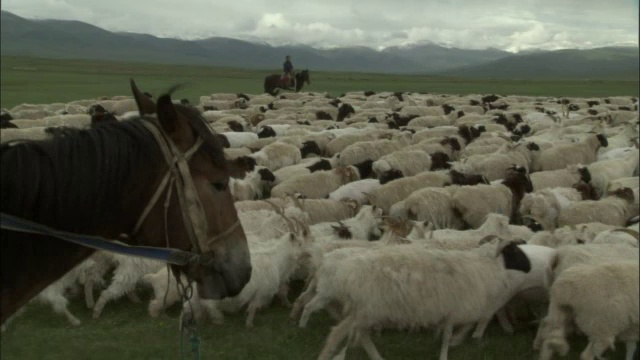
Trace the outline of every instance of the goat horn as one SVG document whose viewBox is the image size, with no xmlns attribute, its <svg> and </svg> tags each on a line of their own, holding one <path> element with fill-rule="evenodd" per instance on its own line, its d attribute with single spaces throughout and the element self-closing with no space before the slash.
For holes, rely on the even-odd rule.
<svg viewBox="0 0 640 360">
<path fill-rule="evenodd" d="M 496 235 L 487 235 L 480 240 L 478 244 L 481 245 L 491 242 L 493 239 L 500 238 Z"/>
<path fill-rule="evenodd" d="M 288 194 L 286 195 L 290 196 L 294 204 L 294 205 L 303 210 L 305 210 L 303 205 L 295 194 Z"/>
<path fill-rule="evenodd" d="M 263 200 L 267 203 L 273 207 L 277 214 L 278 214 L 283 217 L 289 227 L 290 230 L 295 233 L 295 228 L 293 223 L 284 213 L 283 209 L 279 207 L 275 204 L 272 202 L 268 200 Z"/>
</svg>

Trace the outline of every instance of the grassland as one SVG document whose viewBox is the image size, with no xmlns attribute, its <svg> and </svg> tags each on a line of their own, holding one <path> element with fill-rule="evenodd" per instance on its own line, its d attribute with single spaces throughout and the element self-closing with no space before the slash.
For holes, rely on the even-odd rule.
<svg viewBox="0 0 640 360">
<path fill-rule="evenodd" d="M 180 334 L 178 330 L 178 310 L 175 306 L 159 318 L 150 318 L 146 312 L 146 304 L 131 304 L 127 298 L 108 304 L 99 320 L 92 319 L 82 300 L 75 298 L 70 307 L 71 311 L 84 322 L 80 327 L 70 327 L 62 315 L 55 315 L 48 306 L 34 304 L 2 334 L 0 355 L 2 359 L 56 360 L 79 359 L 113 360 L 132 359 L 180 359 Z M 226 316 L 224 325 L 200 324 L 199 329 L 201 359 L 236 360 L 279 360 L 284 359 L 301 360 L 317 358 L 333 323 L 323 312 L 312 317 L 307 329 L 298 329 L 288 317 L 288 310 L 275 301 L 273 306 L 257 314 L 254 329 L 245 329 L 244 324 L 244 313 Z M 509 335 L 503 332 L 498 325 L 494 324 L 487 329 L 483 339 L 479 342 L 469 339 L 461 346 L 449 350 L 451 360 L 521 360 L 536 359 L 538 354 L 530 348 L 535 335 L 536 327 L 523 324 L 517 325 L 515 335 Z M 382 355 L 389 360 L 438 359 L 439 343 L 430 330 L 412 334 L 398 331 L 384 331 L 381 336 L 374 336 L 374 341 Z M 585 339 L 574 339 L 570 342 L 573 350 L 563 359 L 576 360 L 586 345 Z M 348 352 L 348 359 L 363 360 L 368 356 L 360 349 L 354 349 Z M 619 345 L 616 352 L 607 352 L 608 359 L 624 359 L 624 346 Z M 189 354 L 190 345 L 185 338 L 185 354 Z M 143 298 L 150 295 L 145 292 Z"/>
<path fill-rule="evenodd" d="M 34 304 L 1 335 L 0 354 L 1 359 L 95 359 L 99 360 L 144 359 L 180 359 L 180 339 L 178 329 L 178 309 L 174 307 L 165 315 L 155 319 L 148 317 L 145 304 L 132 304 L 125 299 L 108 304 L 100 320 L 91 320 L 91 312 L 84 307 L 82 298 L 74 298 L 70 310 L 84 322 L 80 327 L 71 327 L 62 316 L 54 314 L 48 306 Z M 176 83 L 189 84 L 179 95 L 197 102 L 200 95 L 217 92 L 261 93 L 262 79 L 267 72 L 185 66 L 174 66 L 86 61 L 69 61 L 3 57 L 1 83 L 2 107 L 10 108 L 20 103 L 42 103 L 65 102 L 105 95 L 129 95 L 128 79 L 133 76 L 144 90 L 158 92 Z M 333 323 L 323 312 L 311 318 L 308 329 L 298 329 L 288 317 L 288 310 L 277 304 L 257 314 L 254 329 L 244 329 L 244 313 L 228 315 L 225 325 L 219 326 L 203 323 L 199 326 L 201 359 L 237 360 L 264 359 L 269 360 L 282 359 L 303 360 L 316 358 Z M 312 73 L 312 84 L 309 90 L 330 92 L 335 95 L 352 90 L 396 91 L 417 91 L 437 93 L 489 93 L 543 95 L 589 96 L 638 95 L 638 83 L 614 81 L 589 82 L 571 81 L 556 82 L 475 80 L 337 73 Z M 450 360 L 494 360 L 535 359 L 538 355 L 530 348 L 537 328 L 523 323 L 517 326 L 515 335 L 505 334 L 496 324 L 491 325 L 480 342 L 468 340 L 461 346 L 450 350 Z M 374 341 L 387 360 L 436 359 L 440 344 L 431 332 L 410 333 L 385 330 L 381 336 L 375 336 Z M 572 338 L 572 352 L 565 359 L 577 359 L 586 342 L 583 338 Z M 607 352 L 608 359 L 624 359 L 624 346 L 618 346 L 616 352 Z M 368 359 L 362 350 L 354 349 L 348 353 L 348 359 Z M 143 292 L 142 299 L 148 301 L 149 293 Z"/>
<path fill-rule="evenodd" d="M 199 96 L 219 92 L 241 92 L 253 94 L 264 92 L 262 86 L 264 77 L 273 71 L 261 71 L 214 67 L 105 62 L 82 60 L 57 60 L 4 56 L 1 61 L 0 104 L 3 108 L 10 108 L 21 103 L 49 103 L 116 95 L 129 95 L 128 79 L 133 77 L 142 89 L 157 94 L 178 82 L 188 85 L 177 95 L 197 103 Z M 362 90 L 385 91 L 404 91 L 455 94 L 486 93 L 548 96 L 602 97 L 619 95 L 638 96 L 638 79 L 628 81 L 620 80 L 512 80 L 468 79 L 447 77 L 317 72 L 311 70 L 311 85 L 303 89 L 318 92 L 328 92 L 336 96 L 345 92 Z"/>
</svg>

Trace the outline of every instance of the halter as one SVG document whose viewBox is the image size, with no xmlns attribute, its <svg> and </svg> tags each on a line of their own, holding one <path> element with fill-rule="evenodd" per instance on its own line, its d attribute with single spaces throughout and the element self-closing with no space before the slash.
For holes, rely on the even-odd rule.
<svg viewBox="0 0 640 360">
<path fill-rule="evenodd" d="M 171 186 L 175 183 L 184 223 L 191 243 L 196 253 L 201 254 L 212 251 L 208 245 L 232 233 L 240 224 L 239 219 L 226 230 L 213 238 L 207 240 L 208 225 L 202 204 L 197 193 L 192 177 L 189 171 L 188 162 L 204 142 L 202 137 L 198 137 L 193 145 L 186 152 L 182 153 L 171 139 L 162 130 L 157 120 L 151 117 L 144 117 L 143 124 L 154 136 L 168 165 L 167 171 L 154 194 L 136 223 L 131 236 L 136 236 L 149 213 L 161 197 L 163 191 L 167 188 L 165 206 L 166 211 L 173 187 Z M 167 215 L 165 210 L 165 226 L 167 222 Z M 168 248 L 168 235 L 165 230 Z M 206 247 L 203 252 L 202 246 Z"/>
</svg>

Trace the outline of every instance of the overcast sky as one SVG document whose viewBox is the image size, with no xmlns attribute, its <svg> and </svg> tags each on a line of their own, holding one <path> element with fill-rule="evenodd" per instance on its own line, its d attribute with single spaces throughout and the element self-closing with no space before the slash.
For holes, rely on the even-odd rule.
<svg viewBox="0 0 640 360">
<path fill-rule="evenodd" d="M 587 48 L 621 44 L 638 44 L 638 0 L 377 0 L 303 0 L 299 1 L 205 0 L 2 0 L 2 9 L 26 18 L 78 20 L 112 31 L 125 31 L 151 34 L 156 36 L 192 39 L 216 36 L 261 40 L 273 45 L 296 43 L 322 47 L 362 45 L 377 48 L 427 41 L 463 48 L 480 49 L 494 47 L 512 52 L 534 48 L 553 50 L 563 48 Z"/>
</svg>

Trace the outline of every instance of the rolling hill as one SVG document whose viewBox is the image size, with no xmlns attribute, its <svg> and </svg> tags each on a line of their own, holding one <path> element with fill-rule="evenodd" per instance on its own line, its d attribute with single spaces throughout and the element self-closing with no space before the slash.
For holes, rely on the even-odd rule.
<svg viewBox="0 0 640 360">
<path fill-rule="evenodd" d="M 639 73 L 639 59 L 638 48 L 628 47 L 607 47 L 601 48 L 581 50 L 573 49 L 515 55 L 478 65 L 458 68 L 440 72 L 440 75 L 465 77 L 470 78 L 522 79 L 580 78 L 587 79 L 615 78 L 633 80 L 638 80 Z"/>
<path fill-rule="evenodd" d="M 474 50 L 445 47 L 428 41 L 406 46 L 390 47 L 380 51 L 365 47 L 347 47 L 328 49 L 318 49 L 303 45 L 272 46 L 263 42 L 253 42 L 221 37 L 214 37 L 192 41 L 157 37 L 146 34 L 111 32 L 89 24 L 77 21 L 26 19 L 2 10 L 0 22 L 0 50 L 2 55 L 27 56 L 45 58 L 80 59 L 190 65 L 224 66 L 251 69 L 271 69 L 278 72 L 285 54 L 292 55 L 296 68 L 308 68 L 312 70 L 410 74 L 432 74 L 452 76 L 490 78 L 581 77 L 588 78 L 621 77 L 638 74 L 638 48 L 607 48 L 587 50 L 565 50 L 549 52 L 534 52 L 517 55 L 497 49 Z"/>
</svg>

